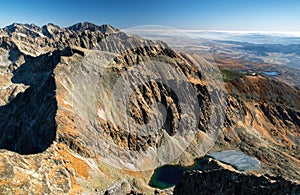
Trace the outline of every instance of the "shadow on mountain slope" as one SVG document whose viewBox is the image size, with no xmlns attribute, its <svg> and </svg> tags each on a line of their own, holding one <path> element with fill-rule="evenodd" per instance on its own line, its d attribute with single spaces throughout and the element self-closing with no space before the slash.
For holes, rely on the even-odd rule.
<svg viewBox="0 0 300 195">
<path fill-rule="evenodd" d="M 25 56 L 25 63 L 13 72 L 12 83 L 22 83 L 30 86 L 22 93 L 20 93 L 6 105 L 0 107 L 0 148 L 16 152 L 20 154 L 33 154 L 42 152 L 50 146 L 55 138 L 56 134 L 56 126 L 55 117 L 57 109 L 57 103 L 55 95 L 56 86 L 53 71 L 58 61 L 60 56 L 59 52 L 53 52 L 53 54 L 45 54 L 35 58 L 29 56 Z"/>
</svg>

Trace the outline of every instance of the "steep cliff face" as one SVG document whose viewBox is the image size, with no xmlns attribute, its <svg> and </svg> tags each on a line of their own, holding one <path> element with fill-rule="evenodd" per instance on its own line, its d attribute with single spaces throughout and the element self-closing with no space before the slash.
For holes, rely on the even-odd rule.
<svg viewBox="0 0 300 195">
<path fill-rule="evenodd" d="M 57 104 L 55 96 L 55 92 L 56 86 L 53 74 L 53 70 L 60 55 L 61 54 L 55 53 L 53 54 L 43 55 L 37 58 L 33 58 L 29 56 L 24 56 L 24 63 L 18 68 L 12 72 L 13 76 L 11 79 L 12 82 L 17 84 L 22 83 L 29 87 L 23 92 L 14 97 L 10 94 L 10 102 L 0 108 L 0 112 L 1 122 L 0 126 L 1 132 L 1 148 L 17 152 L 21 154 L 29 154 L 41 152 L 51 145 L 55 138 L 56 132 L 56 126 L 55 117 L 57 108 Z"/>
<path fill-rule="evenodd" d="M 128 35 L 108 25 L 99 26 L 88 23 L 82 23 L 66 28 L 61 28 L 52 24 L 42 26 L 14 24 L 0 30 L 0 149 L 1 192 L 6 193 L 56 193 L 104 192 L 106 188 L 116 186 L 124 193 L 128 193 L 131 189 L 153 191 L 147 184 L 151 171 L 137 172 L 128 170 L 129 163 L 134 171 L 152 169 L 171 160 L 184 164 L 191 163 L 194 158 L 202 156 L 206 151 L 205 146 L 211 146 L 213 141 L 203 139 L 214 129 L 221 133 L 214 150 L 239 149 L 248 154 L 255 156 L 264 163 L 264 171 L 299 179 L 299 109 L 300 92 L 289 86 L 261 77 L 245 77 L 226 84 L 227 91 L 222 91 L 220 79 L 213 80 L 215 88 L 206 79 L 217 75 L 204 74 L 216 67 L 203 59 L 174 51 L 164 43 L 146 40 L 134 35 Z M 214 121 L 222 121 L 222 115 L 225 120 L 225 127 Z M 166 117 L 165 123 L 157 119 Z M 203 140 L 212 142 L 203 144 Z M 122 166 L 127 169 L 116 169 Z M 185 136 L 184 132 L 192 133 Z M 156 102 L 161 103 L 155 107 Z"/>
</svg>

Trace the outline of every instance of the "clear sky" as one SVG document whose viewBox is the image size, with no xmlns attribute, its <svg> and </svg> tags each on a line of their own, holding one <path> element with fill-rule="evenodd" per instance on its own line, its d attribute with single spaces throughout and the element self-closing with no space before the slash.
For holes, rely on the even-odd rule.
<svg viewBox="0 0 300 195">
<path fill-rule="evenodd" d="M 23 23 L 34 23 L 41 26 L 50 22 L 62 26 L 69 26 L 78 22 L 88 21 L 98 24 L 110 24 L 118 28 L 126 28 L 141 25 L 162 25 L 182 29 L 217 30 L 279 31 L 300 31 L 300 0 L 185 0 L 147 0 L 107 0 L 103 1 L 99 0 L 77 0 L 54 0 L 50 1 L 36 0 L 5 0 L 0 2 L 0 26 L 2 27 L 10 24 L 14 22 Z"/>
</svg>

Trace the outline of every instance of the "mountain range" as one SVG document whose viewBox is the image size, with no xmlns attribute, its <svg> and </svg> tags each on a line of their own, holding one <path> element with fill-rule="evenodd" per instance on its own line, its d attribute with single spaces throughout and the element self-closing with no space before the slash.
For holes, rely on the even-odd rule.
<svg viewBox="0 0 300 195">
<path fill-rule="evenodd" d="M 283 186 L 286 193 L 299 193 L 300 167 L 300 91 L 295 87 L 262 75 L 243 75 L 224 81 L 213 74 L 223 74 L 215 66 L 203 57 L 177 51 L 161 41 L 154 41 L 123 32 L 109 25 L 100 26 L 85 22 L 64 28 L 51 24 L 40 27 L 33 24 L 13 24 L 0 30 L 0 182 L 0 192 L 4 194 L 78 194 L 82 193 L 101 194 L 173 193 L 172 191 L 156 190 L 148 184 L 154 169 L 166 163 L 184 165 L 191 165 L 195 159 L 202 157 L 209 151 L 239 150 L 258 159 L 262 165 L 261 169 L 244 173 L 214 159 L 213 165 L 206 170 L 185 174 L 182 181 L 174 189 L 174 194 L 190 194 L 200 185 L 196 180 L 216 179 L 208 188 L 214 188 L 213 184 L 218 183 L 218 189 L 228 187 L 228 181 L 216 180 L 225 174 L 227 178 L 238 177 L 240 183 L 233 181 L 231 186 L 248 183 L 255 185 L 272 185 L 272 180 L 276 181 L 280 187 L 268 187 L 274 192 Z M 161 124 L 156 120 L 150 123 L 153 118 L 162 116 L 166 118 Z M 212 135 L 218 134 L 213 142 L 205 137 Z M 189 180 L 194 180 L 197 184 L 189 186 Z M 184 94 L 177 90 L 176 86 L 182 87 Z M 131 89 L 132 94 L 127 95 L 127 89 Z M 160 102 L 159 106 L 153 107 L 156 102 Z M 233 191 L 222 191 L 228 193 Z"/>
</svg>

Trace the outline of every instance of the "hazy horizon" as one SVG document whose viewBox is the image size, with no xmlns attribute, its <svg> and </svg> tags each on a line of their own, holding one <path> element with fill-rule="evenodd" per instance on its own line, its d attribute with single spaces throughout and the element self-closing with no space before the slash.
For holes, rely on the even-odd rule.
<svg viewBox="0 0 300 195">
<path fill-rule="evenodd" d="M 226 0 L 222 1 L 212 0 L 199 0 L 181 1 L 177 0 L 169 1 L 161 1 L 157 0 L 149 1 L 139 1 L 135 0 L 129 1 L 97 1 L 93 0 L 81 1 L 62 1 L 54 0 L 50 2 L 36 1 L 37 0 L 27 1 L 16 0 L 12 2 L 8 1 L 1 2 L 0 13 L 1 20 L 0 25 L 2 27 L 15 23 L 33 23 L 39 26 L 49 23 L 53 23 L 65 27 L 79 22 L 88 21 L 97 24 L 110 24 L 121 29 L 143 25 L 159 25 L 172 27 L 178 29 L 229 31 L 300 31 L 300 25 L 298 21 L 300 14 L 298 10 L 300 6 L 300 1 L 292 0 L 288 1 L 276 0 L 267 0 L 263 1 L 255 0 L 250 1 Z"/>
</svg>

